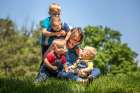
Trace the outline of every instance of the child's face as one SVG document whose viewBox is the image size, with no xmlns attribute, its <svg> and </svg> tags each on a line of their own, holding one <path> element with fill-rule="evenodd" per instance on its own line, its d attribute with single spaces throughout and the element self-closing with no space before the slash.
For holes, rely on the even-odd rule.
<svg viewBox="0 0 140 93">
<path fill-rule="evenodd" d="M 71 49 L 78 45 L 80 40 L 80 37 L 78 36 L 73 36 L 72 38 L 71 36 L 67 42 L 67 47 Z"/>
<path fill-rule="evenodd" d="M 55 20 L 52 20 L 52 22 L 51 26 L 54 31 L 60 31 L 61 29 L 61 21 L 57 19 L 53 19 Z"/>
<path fill-rule="evenodd" d="M 81 59 L 86 60 L 90 60 L 92 58 L 91 54 L 89 50 L 84 49 L 80 51 L 80 55 Z"/>
<path fill-rule="evenodd" d="M 63 46 L 57 46 L 55 45 L 54 51 L 57 55 L 61 55 L 66 53 L 66 48 Z"/>
</svg>

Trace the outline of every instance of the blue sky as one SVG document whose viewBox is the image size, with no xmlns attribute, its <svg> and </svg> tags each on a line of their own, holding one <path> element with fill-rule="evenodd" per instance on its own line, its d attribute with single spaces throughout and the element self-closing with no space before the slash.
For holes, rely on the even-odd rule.
<svg viewBox="0 0 140 93">
<path fill-rule="evenodd" d="M 123 42 L 124 42 L 128 43 L 129 47 L 130 47 L 135 51 L 140 54 L 140 6 L 140 0 L 0 0 L 0 18 L 4 18 L 8 16 L 14 20 L 17 24 L 19 26 L 21 26 L 27 24 L 27 26 L 30 26 L 33 21 L 36 24 L 38 24 L 40 20 L 45 19 L 48 15 L 48 7 L 51 3 L 55 2 L 60 4 L 62 8 L 62 20 L 72 25 L 73 26 L 79 26 L 83 27 L 89 25 L 100 25 L 107 26 L 119 31 L 123 34 L 122 38 Z M 140 59 L 140 56 L 137 58 Z"/>
</svg>

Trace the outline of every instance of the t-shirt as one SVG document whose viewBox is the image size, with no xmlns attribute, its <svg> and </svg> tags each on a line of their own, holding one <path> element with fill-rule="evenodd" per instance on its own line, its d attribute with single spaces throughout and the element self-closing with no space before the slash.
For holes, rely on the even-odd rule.
<svg viewBox="0 0 140 93">
<path fill-rule="evenodd" d="M 40 44 L 43 45 L 51 45 L 52 41 L 55 39 L 66 38 L 64 36 L 56 37 L 57 36 L 52 36 L 48 38 L 46 38 L 46 36 L 42 34 L 41 38 L 40 39 Z M 45 28 L 50 32 L 54 31 L 51 29 L 51 17 L 49 17 L 47 18 L 41 22 L 41 27 L 43 28 Z M 70 28 L 68 24 L 64 22 L 63 24 L 62 22 L 62 30 L 66 31 L 67 33 L 70 29 Z"/>
<path fill-rule="evenodd" d="M 79 68 L 87 68 L 91 70 L 93 69 L 93 62 L 90 60 L 80 60 L 80 61 L 77 66 Z"/>
<path fill-rule="evenodd" d="M 72 49 L 68 49 L 66 55 L 67 60 L 68 64 L 72 64 L 75 63 L 79 56 L 79 54 L 77 54 L 76 50 L 77 52 L 77 48 L 79 51 L 79 47 L 78 46 Z"/>
<path fill-rule="evenodd" d="M 57 57 L 56 54 L 55 54 L 52 52 L 47 53 L 47 51 L 44 55 L 44 58 L 47 58 L 48 62 L 53 65 L 57 65 L 56 61 L 57 63 L 59 59 L 60 63 L 61 61 L 61 64 L 65 64 L 66 63 L 66 59 L 65 55 L 61 55 L 60 57 Z"/>
</svg>

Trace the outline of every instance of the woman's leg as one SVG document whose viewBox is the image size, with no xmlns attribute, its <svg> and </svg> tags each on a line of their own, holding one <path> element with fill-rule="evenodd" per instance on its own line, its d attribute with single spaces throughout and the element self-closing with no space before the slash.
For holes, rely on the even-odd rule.
<svg viewBox="0 0 140 93">
<path fill-rule="evenodd" d="M 100 69 L 96 67 L 94 67 L 91 73 L 91 74 L 87 77 L 91 80 L 98 77 L 101 73 Z"/>
</svg>

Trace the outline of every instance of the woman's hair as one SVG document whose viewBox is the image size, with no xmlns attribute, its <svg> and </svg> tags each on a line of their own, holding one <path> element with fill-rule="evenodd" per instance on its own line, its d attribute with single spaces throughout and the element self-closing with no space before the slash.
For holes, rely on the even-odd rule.
<svg viewBox="0 0 140 93">
<path fill-rule="evenodd" d="M 68 40 L 73 37 L 80 37 L 80 40 L 78 41 L 80 45 L 81 41 L 82 42 L 84 35 L 81 28 L 80 27 L 76 27 L 71 30 L 71 34 Z"/>
<path fill-rule="evenodd" d="M 53 14 L 52 13 L 55 15 L 60 15 L 61 10 L 61 6 L 60 5 L 56 3 L 52 3 L 49 7 L 49 14 Z"/>
</svg>

